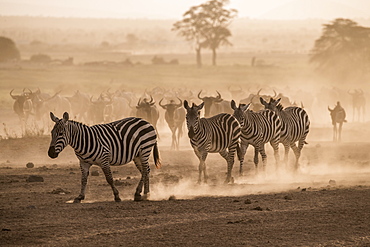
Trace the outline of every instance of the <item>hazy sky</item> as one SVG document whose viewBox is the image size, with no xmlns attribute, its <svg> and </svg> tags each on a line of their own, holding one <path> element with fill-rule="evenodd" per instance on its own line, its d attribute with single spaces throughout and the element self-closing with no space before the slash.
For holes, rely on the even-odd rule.
<svg viewBox="0 0 370 247">
<path fill-rule="evenodd" d="M 112 18 L 144 18 L 177 19 L 181 18 L 182 14 L 192 6 L 206 2 L 206 0 L 0 0 L 0 15 L 25 15 L 40 16 L 77 17 Z M 239 11 L 239 17 L 261 18 L 268 19 L 290 19 L 319 18 L 329 19 L 337 17 L 345 17 L 349 18 L 360 17 L 370 18 L 370 0 L 231 0 L 228 7 L 235 8 Z"/>
</svg>

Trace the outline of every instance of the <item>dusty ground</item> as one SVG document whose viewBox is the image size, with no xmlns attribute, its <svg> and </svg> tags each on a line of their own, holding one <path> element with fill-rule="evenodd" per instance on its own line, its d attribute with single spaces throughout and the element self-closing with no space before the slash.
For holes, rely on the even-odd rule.
<svg viewBox="0 0 370 247">
<path fill-rule="evenodd" d="M 159 170 L 152 168 L 151 179 L 151 201 L 133 202 L 133 196 L 139 175 L 133 164 L 112 168 L 123 201 L 119 203 L 114 202 L 112 193 L 103 176 L 90 176 L 85 201 L 79 205 L 70 202 L 78 195 L 80 187 L 80 170 L 72 150 L 68 147 L 55 161 L 48 158 L 47 153 L 50 137 L 0 140 L 0 226 L 2 230 L 0 234 L 0 246 L 226 246 L 370 246 L 370 142 L 344 142 L 340 144 L 312 141 L 303 151 L 300 173 L 294 175 L 283 169 L 276 171 L 272 164 L 268 167 L 266 175 L 256 175 L 250 161 L 252 150 L 248 152 L 247 175 L 241 178 L 237 176 L 238 165 L 234 169 L 235 185 L 224 185 L 226 165 L 218 154 L 210 154 L 208 160 L 210 179 L 209 184 L 197 185 L 197 160 L 184 139 L 183 151 L 169 151 L 164 134 L 159 146 L 164 167 Z M 26 182 L 29 175 L 41 175 L 45 182 Z M 26 168 L 26 162 L 34 162 L 35 168 Z M 325 131 L 315 132 L 322 136 Z"/>
</svg>

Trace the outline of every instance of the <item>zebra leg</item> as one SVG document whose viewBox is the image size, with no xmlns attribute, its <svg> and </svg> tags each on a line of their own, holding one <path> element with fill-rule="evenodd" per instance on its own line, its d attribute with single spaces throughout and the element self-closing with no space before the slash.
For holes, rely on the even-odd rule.
<svg viewBox="0 0 370 247">
<path fill-rule="evenodd" d="M 275 167 L 278 168 L 280 163 L 279 147 L 279 141 L 277 140 L 272 140 L 271 142 L 270 140 L 270 145 L 271 145 L 274 151 L 275 163 Z"/>
<path fill-rule="evenodd" d="M 265 145 L 263 144 L 262 143 L 259 147 L 259 151 L 262 157 L 262 164 L 263 172 L 265 172 L 267 160 L 267 156 L 265 150 Z M 256 170 L 257 168 L 257 163 L 256 165 Z"/>
<path fill-rule="evenodd" d="M 136 190 L 134 197 L 134 201 L 140 201 L 142 200 L 141 195 L 142 190 L 144 181 L 143 178 L 143 168 L 140 157 L 136 157 L 135 159 L 134 157 L 134 162 L 138 170 L 140 171 L 141 175 L 142 175 L 137 187 Z"/>
<path fill-rule="evenodd" d="M 83 201 L 85 198 L 85 193 L 87 182 L 88 177 L 89 173 L 89 170 L 91 166 L 90 164 L 80 161 L 81 177 L 81 190 L 79 196 L 74 199 L 74 203 L 80 203 L 82 199 Z"/>
<path fill-rule="evenodd" d="M 111 171 L 109 164 L 110 163 L 105 163 L 107 164 L 103 164 L 102 167 L 101 167 L 105 175 L 106 179 L 106 180 L 111 187 L 114 195 L 114 198 L 116 202 L 120 202 L 121 200 L 119 196 L 119 192 L 116 187 L 115 188 L 114 182 Z"/>
<path fill-rule="evenodd" d="M 240 144 L 240 148 L 237 149 L 238 153 L 237 153 L 239 161 L 240 161 L 239 176 L 243 176 L 243 168 L 244 158 L 246 153 L 247 147 L 248 149 L 248 144 Z"/>
<path fill-rule="evenodd" d="M 290 146 L 288 142 L 284 142 L 283 144 L 284 148 L 284 161 L 286 167 L 288 164 L 288 160 L 289 150 Z"/>
<path fill-rule="evenodd" d="M 295 167 L 295 171 L 297 171 L 299 166 L 299 161 L 300 155 L 301 153 L 299 149 L 296 145 L 295 142 L 292 142 L 290 145 L 294 153 L 296 158 Z"/>
<path fill-rule="evenodd" d="M 232 176 L 232 171 L 234 164 L 234 159 L 235 153 L 238 147 L 238 144 L 234 145 L 236 146 L 230 147 L 229 146 L 228 159 L 228 174 L 229 180 L 228 182 L 234 183 L 234 178 Z"/>
<path fill-rule="evenodd" d="M 149 197 L 148 192 L 149 194 L 149 176 L 150 168 L 147 160 L 148 156 L 146 159 L 140 156 L 133 159 L 136 166 L 142 175 L 136 190 L 134 197 L 134 201 L 136 201 L 147 200 Z M 141 193 L 144 186 L 144 194 L 142 198 Z"/>
<path fill-rule="evenodd" d="M 199 164 L 199 169 L 198 167 L 199 173 L 198 180 L 198 184 L 200 184 L 202 179 L 202 172 L 204 176 L 204 183 L 207 183 L 208 176 L 207 175 L 206 169 L 206 165 L 205 161 L 208 153 L 204 151 L 203 152 L 197 151 L 195 151 L 195 153 L 198 158 L 200 163 Z"/>
<path fill-rule="evenodd" d="M 227 177 L 225 181 L 226 184 L 230 182 L 233 183 L 233 179 L 231 175 L 232 175 L 232 170 L 234 162 L 234 156 L 235 155 L 230 153 L 232 152 L 227 152 L 226 150 L 219 152 L 222 157 L 227 161 Z M 232 155 L 232 163 L 230 156 Z M 234 149 L 234 151 L 233 153 L 236 151 Z"/>
<path fill-rule="evenodd" d="M 259 162 L 258 154 L 259 152 L 259 149 L 257 145 L 254 150 L 254 162 L 256 170 Z"/>
</svg>

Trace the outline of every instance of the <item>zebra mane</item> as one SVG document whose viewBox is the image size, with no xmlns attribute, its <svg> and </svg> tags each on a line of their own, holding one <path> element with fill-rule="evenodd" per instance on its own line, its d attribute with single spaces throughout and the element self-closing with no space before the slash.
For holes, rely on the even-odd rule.
<svg viewBox="0 0 370 247">
<path fill-rule="evenodd" d="M 87 127 L 89 126 L 85 124 L 74 120 L 68 120 L 68 122 L 73 124 L 74 125 Z"/>
<path fill-rule="evenodd" d="M 277 110 L 282 111 L 283 109 L 283 107 L 280 103 L 276 106 Z"/>
</svg>

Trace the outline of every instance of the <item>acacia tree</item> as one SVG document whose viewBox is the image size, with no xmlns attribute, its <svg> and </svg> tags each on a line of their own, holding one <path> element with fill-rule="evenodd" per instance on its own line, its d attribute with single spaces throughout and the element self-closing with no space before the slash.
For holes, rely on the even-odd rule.
<svg viewBox="0 0 370 247">
<path fill-rule="evenodd" d="M 233 19 L 237 15 L 237 10 L 234 9 L 228 10 L 223 7 L 230 2 L 228 0 L 212 0 L 203 4 L 191 7 L 183 16 L 183 20 L 174 23 L 173 31 L 178 31 L 179 35 L 185 37 L 186 40 L 193 42 L 196 52 L 196 59 L 198 67 L 202 66 L 201 57 L 201 48 L 208 48 L 212 50 L 212 64 L 216 66 L 216 51 L 220 45 L 231 45 L 227 38 L 231 36 L 231 33 L 228 27 Z"/>
<path fill-rule="evenodd" d="M 228 39 L 232 34 L 228 27 L 237 14 L 237 10 L 233 9 L 228 10 L 223 7 L 228 4 L 230 0 L 212 0 L 202 5 L 203 10 L 205 15 L 206 23 L 204 30 L 204 34 L 206 38 L 206 43 L 205 41 L 204 46 L 208 48 L 212 51 L 212 65 L 216 66 L 216 61 L 217 55 L 216 50 L 222 45 L 232 45 Z"/>
<path fill-rule="evenodd" d="M 9 38 L 1 36 L 0 37 L 0 62 L 5 62 L 11 60 L 19 60 L 20 58 L 20 53 L 14 42 L 14 41 Z"/>
<path fill-rule="evenodd" d="M 337 18 L 332 23 L 323 25 L 323 32 L 320 38 L 316 40 L 310 59 L 310 63 L 316 63 L 319 70 L 336 76 L 343 79 L 346 79 L 346 75 L 350 75 L 352 73 L 364 72 L 369 71 L 370 65 L 370 28 L 360 26 L 355 22 L 349 19 Z"/>
<path fill-rule="evenodd" d="M 205 42 L 205 38 L 203 34 L 203 29 L 205 24 L 204 21 L 204 14 L 202 13 L 201 6 L 192 6 L 188 11 L 183 14 L 183 19 L 173 24 L 172 31 L 178 31 L 179 35 L 184 37 L 188 41 L 192 41 L 196 52 L 196 62 L 198 67 L 202 67 L 201 52 L 202 47 Z"/>
</svg>

